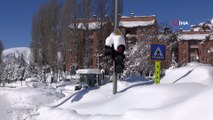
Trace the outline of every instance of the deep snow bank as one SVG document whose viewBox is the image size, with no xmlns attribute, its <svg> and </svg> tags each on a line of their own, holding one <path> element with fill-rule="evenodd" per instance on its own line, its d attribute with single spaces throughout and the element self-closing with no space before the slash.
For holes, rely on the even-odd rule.
<svg viewBox="0 0 213 120">
<path fill-rule="evenodd" d="M 60 99 L 60 98 L 64 97 L 64 95 L 55 91 L 54 89 L 50 89 L 44 85 L 41 88 L 41 82 L 37 88 L 31 87 L 26 87 L 29 85 L 25 85 L 25 82 L 23 82 L 23 86 L 26 86 L 24 87 L 20 87 L 21 84 L 19 83 L 15 84 L 15 83 L 12 84 L 10 88 L 4 87 L 0 87 L 0 119 L 3 120 L 36 120 L 37 115 L 38 117 L 37 109 L 42 106 L 50 103 Z"/>
<path fill-rule="evenodd" d="M 167 120 L 211 120 L 213 116 L 212 114 L 213 108 L 213 93 L 212 75 L 213 70 L 211 66 L 207 65 L 199 64 L 195 63 L 191 63 L 184 67 L 180 68 L 167 70 L 165 77 L 161 80 L 162 84 L 158 85 L 146 85 L 151 82 L 145 79 L 135 79 L 135 77 L 124 80 L 118 82 L 118 94 L 112 95 L 112 83 L 99 87 L 101 88 L 91 88 L 83 90 L 75 94 L 66 97 L 52 105 L 40 108 L 39 111 L 40 114 L 39 119 L 44 120 L 56 120 L 60 119 L 67 120 L 160 120 L 158 119 Z"/>
<path fill-rule="evenodd" d="M 186 83 L 194 82 L 206 85 L 213 85 L 213 68 L 212 66 L 198 63 L 189 63 L 184 67 L 172 69 L 168 69 L 166 72 L 166 75 L 161 79 L 161 83 Z"/>
</svg>

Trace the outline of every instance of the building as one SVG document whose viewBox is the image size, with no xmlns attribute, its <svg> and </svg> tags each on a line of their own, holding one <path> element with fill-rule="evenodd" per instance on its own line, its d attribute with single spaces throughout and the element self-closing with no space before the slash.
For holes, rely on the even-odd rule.
<svg viewBox="0 0 213 120">
<path fill-rule="evenodd" d="M 119 28 L 123 33 L 125 35 L 127 44 L 134 44 L 136 42 L 137 38 L 136 39 L 137 35 L 137 32 L 138 28 L 149 29 L 147 28 L 152 29 L 153 29 L 153 31 L 157 30 L 157 21 L 156 16 L 135 16 L 132 12 L 130 16 L 123 16 L 120 18 L 119 27 Z"/>
<path fill-rule="evenodd" d="M 212 34 L 211 36 L 212 31 L 210 30 L 200 30 L 196 31 L 192 29 L 190 30 L 180 30 L 178 36 L 178 55 L 179 59 L 178 62 L 180 64 L 185 64 L 189 62 L 200 62 L 206 64 L 212 64 L 213 62 L 212 54 L 213 50 L 213 43 Z"/>
<path fill-rule="evenodd" d="M 160 31 L 158 28 L 157 19 L 155 15 L 149 16 L 135 16 L 133 13 L 129 16 L 122 16 L 120 19 L 119 27 L 122 32 L 124 33 L 127 44 L 127 46 L 135 45 L 138 39 L 139 38 L 137 38 L 139 34 L 138 31 L 140 29 L 142 29 L 144 34 L 157 35 L 158 35 L 158 39 L 156 39 L 155 43 L 162 43 L 168 46 L 167 48 L 166 55 L 166 59 L 162 64 L 161 63 L 162 67 L 167 67 L 170 65 L 171 61 L 171 51 L 173 46 L 170 45 L 171 42 L 174 42 L 172 38 L 172 34 L 171 30 L 169 34 L 169 30 L 165 31 Z M 170 38 L 172 39 L 167 41 L 163 40 L 166 38 L 164 37 L 168 37 L 166 39 L 170 39 Z M 149 69 L 153 69 L 152 65 Z"/>
<path fill-rule="evenodd" d="M 71 30 L 71 31 L 75 31 L 77 41 L 76 43 L 68 42 L 68 47 L 66 65 L 66 70 L 72 70 L 72 68 L 98 68 L 99 59 L 99 55 L 101 51 L 103 51 L 105 40 L 110 34 L 112 30 L 112 25 L 108 18 L 107 17 L 102 20 L 98 19 L 95 15 L 93 18 L 87 20 L 85 19 L 80 19 L 75 21 L 75 23 L 74 23 L 69 26 Z M 76 47 L 76 55 L 71 51 L 72 47 Z M 85 63 L 85 57 L 89 58 L 88 59 Z M 72 45 L 70 44 L 74 44 L 74 46 Z M 74 57 L 76 57 L 75 59 L 74 61 Z"/>
<path fill-rule="evenodd" d="M 89 68 L 98 68 L 99 66 L 100 59 L 99 58 L 100 51 L 103 51 L 105 40 L 110 34 L 113 30 L 113 24 L 108 18 L 104 18 L 102 21 L 98 18 L 94 16 L 94 17 L 88 20 L 84 19 L 80 19 L 75 21 L 75 23 L 71 24 L 70 27 L 71 30 L 75 30 L 77 35 L 78 44 L 78 48 L 81 48 L 80 50 L 78 49 L 77 53 L 77 64 L 73 59 L 73 54 L 71 49 L 68 49 L 67 54 L 66 66 L 66 70 L 69 70 L 76 66 L 79 68 L 85 68 L 84 64 L 84 60 L 83 60 L 88 50 L 84 49 L 89 46 L 85 46 L 86 38 L 85 34 L 89 34 L 87 38 L 90 42 L 90 49 L 91 53 L 90 56 L 91 56 Z M 132 13 L 131 16 L 127 17 L 128 16 L 122 16 L 120 19 L 119 27 L 122 32 L 126 37 L 127 44 L 134 43 L 135 43 L 136 39 L 137 31 L 138 28 L 157 28 L 157 21 L 155 16 L 134 16 Z M 71 47 L 72 45 L 70 44 L 77 44 L 69 42 L 68 48 L 73 48 Z"/>
</svg>

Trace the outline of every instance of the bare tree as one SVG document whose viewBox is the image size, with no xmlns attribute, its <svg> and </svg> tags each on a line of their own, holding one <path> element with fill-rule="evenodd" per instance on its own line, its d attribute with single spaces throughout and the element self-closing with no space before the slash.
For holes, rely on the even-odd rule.
<svg viewBox="0 0 213 120">
<path fill-rule="evenodd" d="M 38 33 L 34 36 L 33 37 L 38 40 L 33 40 L 35 41 L 39 41 L 40 46 L 39 51 L 41 54 L 42 60 L 41 60 L 43 64 L 48 64 L 53 67 L 57 65 L 58 55 L 57 57 L 58 51 L 58 20 L 60 5 L 57 1 L 58 0 L 52 0 L 42 5 L 36 17 L 38 17 L 38 21 L 37 25 L 39 25 L 33 32 L 34 34 L 34 31 L 38 30 Z M 36 43 L 32 43 L 32 45 L 34 44 L 38 44 Z"/>
<path fill-rule="evenodd" d="M 2 53 L 4 49 L 2 41 L 0 39 L 0 85 L 2 81 L 2 76 L 4 72 L 4 65 L 2 61 Z"/>
<path fill-rule="evenodd" d="M 96 31 L 98 32 L 97 37 L 98 37 L 97 52 L 98 62 L 98 66 L 99 68 L 103 68 L 103 66 L 105 66 L 100 63 L 105 63 L 103 60 L 102 62 L 103 58 L 101 57 L 104 53 L 103 48 L 104 48 L 105 40 L 109 35 L 112 30 L 112 27 L 111 22 L 109 18 L 109 16 L 107 16 L 108 13 L 110 9 L 108 8 L 110 8 L 109 4 L 110 6 L 110 1 L 108 0 L 97 0 L 97 14 L 99 19 L 98 21 L 100 25 L 100 28 Z"/>
<path fill-rule="evenodd" d="M 38 12 L 34 15 L 32 23 L 32 37 L 31 48 L 33 55 L 32 55 L 35 63 L 39 63 L 41 65 L 48 64 L 51 66 L 59 65 L 60 67 L 68 62 L 71 66 L 74 64 L 79 64 L 79 66 L 90 67 L 94 50 L 93 49 L 93 41 L 90 36 L 93 34 L 94 30 L 91 30 L 89 25 L 92 19 L 93 15 L 97 15 L 97 21 L 100 27 L 97 31 L 97 35 L 98 41 L 97 47 L 98 54 L 102 54 L 102 49 L 104 45 L 105 38 L 111 33 L 112 29 L 110 21 L 113 17 L 114 13 L 113 7 L 114 1 L 112 0 L 65 0 L 62 8 L 60 8 L 60 3 L 56 0 L 51 0 L 41 6 Z M 79 24 L 83 25 L 83 29 L 79 29 Z M 59 61 L 58 57 L 58 52 L 62 57 Z M 122 5 L 120 3 L 120 14 L 122 10 Z M 106 23 L 106 15 L 108 15 L 108 20 Z M 111 27 L 103 27 L 107 24 Z M 123 0 L 118 0 L 121 2 Z"/>
<path fill-rule="evenodd" d="M 92 6 L 91 2 L 93 1 L 90 0 L 81 0 L 81 7 L 80 7 L 82 12 L 83 22 L 82 20 L 83 24 L 83 42 L 81 43 L 84 43 L 83 46 L 85 52 L 84 53 L 82 56 L 83 58 L 83 66 L 88 68 L 89 67 L 90 67 L 91 62 L 92 58 L 91 43 L 92 41 L 89 39 L 90 33 L 91 32 L 89 28 L 90 18 L 92 15 Z"/>
<path fill-rule="evenodd" d="M 2 41 L 0 39 L 0 64 L 2 61 L 2 53 L 4 49 L 4 47 Z"/>
<path fill-rule="evenodd" d="M 32 29 L 31 33 L 32 39 L 30 47 L 31 49 L 31 59 L 30 63 L 33 64 L 41 65 L 42 61 L 41 63 L 41 53 L 40 55 L 41 47 L 41 39 L 40 26 L 41 22 L 40 24 L 40 17 L 38 13 L 37 13 L 33 16 L 32 21 Z"/>
<path fill-rule="evenodd" d="M 63 64 L 67 64 L 66 62 L 70 62 L 69 64 L 72 65 L 73 63 L 77 63 L 77 50 L 78 46 L 77 33 L 77 24 L 76 24 L 78 13 L 78 7 L 77 0 L 66 0 L 62 8 L 60 16 L 60 20 L 59 24 L 60 28 L 60 34 L 61 48 L 60 46 L 62 52 L 63 60 Z M 69 59 L 70 59 L 70 61 L 66 61 Z"/>
</svg>

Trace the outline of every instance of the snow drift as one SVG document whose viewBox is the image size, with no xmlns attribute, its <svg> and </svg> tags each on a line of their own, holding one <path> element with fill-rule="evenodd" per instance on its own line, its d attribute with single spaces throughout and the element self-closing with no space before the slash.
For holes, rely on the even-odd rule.
<svg viewBox="0 0 213 120">
<path fill-rule="evenodd" d="M 136 80 L 130 78 L 118 82 L 118 94 L 112 96 L 112 84 L 107 84 L 98 88 L 91 88 L 83 90 L 67 97 L 53 104 L 39 109 L 40 116 L 38 117 L 42 120 L 56 120 L 60 119 L 67 120 L 131 120 L 157 120 L 161 119 L 166 120 L 211 120 L 213 116 L 212 114 L 213 108 L 212 99 L 213 101 L 213 89 L 212 87 L 213 69 L 211 66 L 202 64 L 192 63 L 187 66 L 180 68 L 167 71 L 165 76 L 162 80 L 163 84 L 157 85 L 152 85 L 150 81 L 143 78 Z"/>
</svg>

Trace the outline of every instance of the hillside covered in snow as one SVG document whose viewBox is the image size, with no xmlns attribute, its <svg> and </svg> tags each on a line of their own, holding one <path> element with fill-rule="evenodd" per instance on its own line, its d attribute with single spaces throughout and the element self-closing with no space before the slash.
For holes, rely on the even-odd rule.
<svg viewBox="0 0 213 120">
<path fill-rule="evenodd" d="M 9 61 L 13 59 L 17 59 L 21 57 L 22 57 L 24 61 L 28 64 L 29 64 L 30 60 L 30 48 L 26 47 L 18 47 L 16 48 L 12 48 L 3 50 L 2 56 L 3 60 L 3 62 Z"/>
<path fill-rule="evenodd" d="M 19 48 L 15 48 L 7 49 L 3 50 L 2 55 L 2 61 L 3 61 L 1 65 L 0 79 L 0 83 L 5 83 L 5 82 L 9 83 L 15 81 L 24 80 L 29 77 L 35 76 L 36 71 L 34 71 L 38 68 L 35 66 L 31 66 L 30 63 L 30 48 L 24 47 L 17 47 Z"/>
</svg>

